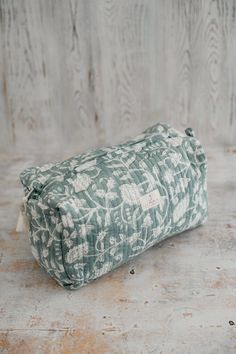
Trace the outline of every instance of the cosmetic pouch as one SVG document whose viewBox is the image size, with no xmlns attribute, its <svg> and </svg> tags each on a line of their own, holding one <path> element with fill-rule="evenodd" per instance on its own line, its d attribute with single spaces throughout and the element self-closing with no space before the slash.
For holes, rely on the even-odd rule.
<svg viewBox="0 0 236 354">
<path fill-rule="evenodd" d="M 80 154 L 64 161 L 25 169 L 20 175 L 25 194 L 23 211 L 28 222 L 29 237 L 33 255 L 41 266 L 61 285 L 67 289 L 76 289 L 109 272 L 154 245 L 171 236 L 206 222 L 208 212 L 207 191 L 207 163 L 205 154 L 201 144 L 189 127 L 183 134 L 165 123 L 157 123 L 129 142 Z"/>
</svg>

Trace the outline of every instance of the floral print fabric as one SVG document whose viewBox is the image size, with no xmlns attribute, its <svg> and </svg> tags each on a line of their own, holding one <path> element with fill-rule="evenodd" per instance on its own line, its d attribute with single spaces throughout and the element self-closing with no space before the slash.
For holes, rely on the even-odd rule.
<svg viewBox="0 0 236 354">
<path fill-rule="evenodd" d="M 43 268 L 64 287 L 68 289 L 76 289 L 112 270 L 157 243 L 171 236 L 204 223 L 207 217 L 207 186 L 206 182 L 207 170 L 206 156 L 201 145 L 190 128 L 183 134 L 164 123 L 158 123 L 134 139 L 126 143 L 92 151 L 73 157 L 64 161 L 26 169 L 19 175 L 28 199 L 26 203 L 26 212 L 29 222 L 29 235 L 33 254 Z"/>
</svg>

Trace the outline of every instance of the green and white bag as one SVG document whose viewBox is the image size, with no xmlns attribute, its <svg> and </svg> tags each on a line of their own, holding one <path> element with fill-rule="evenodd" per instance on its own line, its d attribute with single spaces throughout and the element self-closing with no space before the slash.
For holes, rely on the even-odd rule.
<svg viewBox="0 0 236 354">
<path fill-rule="evenodd" d="M 114 269 L 150 247 L 171 236 L 204 223 L 208 213 L 206 176 L 207 172 L 206 156 L 200 143 L 195 137 L 191 128 L 186 129 L 185 135 L 165 124 L 156 124 L 134 139 L 126 143 L 81 154 L 64 161 L 26 169 L 21 173 L 20 178 L 25 190 L 24 211 L 28 221 L 30 238 L 33 255 L 44 269 L 66 289 L 76 289 Z"/>
</svg>

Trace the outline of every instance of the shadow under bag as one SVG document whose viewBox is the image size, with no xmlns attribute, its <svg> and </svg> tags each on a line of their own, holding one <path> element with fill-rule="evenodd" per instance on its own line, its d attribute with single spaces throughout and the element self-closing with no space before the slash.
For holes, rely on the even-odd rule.
<svg viewBox="0 0 236 354">
<path fill-rule="evenodd" d="M 25 190 L 24 211 L 28 221 L 30 241 L 33 255 L 44 269 L 61 285 L 67 289 L 76 289 L 114 269 L 150 247 L 171 236 L 204 223 L 207 218 L 208 210 L 206 177 L 207 173 L 206 156 L 200 143 L 194 136 L 192 129 L 187 128 L 184 135 L 167 124 L 158 123 L 127 143 L 95 150 L 75 156 L 64 161 L 26 169 L 21 173 L 20 178 Z"/>
</svg>

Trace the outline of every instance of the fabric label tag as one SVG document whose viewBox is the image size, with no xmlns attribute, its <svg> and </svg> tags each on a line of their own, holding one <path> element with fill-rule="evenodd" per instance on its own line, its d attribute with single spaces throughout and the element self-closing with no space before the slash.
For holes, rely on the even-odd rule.
<svg viewBox="0 0 236 354">
<path fill-rule="evenodd" d="M 24 202 L 23 202 L 20 207 L 19 214 L 16 227 L 16 232 L 20 233 L 21 232 L 27 232 L 29 227 L 27 216 L 26 217 Z"/>
<path fill-rule="evenodd" d="M 141 205 L 143 209 L 143 210 L 147 210 L 156 206 L 159 204 L 160 204 L 161 198 L 160 194 L 158 189 L 155 190 L 145 195 L 140 198 Z"/>
</svg>

